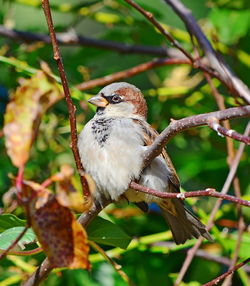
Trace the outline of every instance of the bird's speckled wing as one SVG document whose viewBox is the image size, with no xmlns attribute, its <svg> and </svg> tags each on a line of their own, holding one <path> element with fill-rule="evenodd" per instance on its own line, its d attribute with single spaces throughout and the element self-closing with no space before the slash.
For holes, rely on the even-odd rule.
<svg viewBox="0 0 250 286">
<path fill-rule="evenodd" d="M 170 177 L 168 177 L 172 185 L 171 192 L 179 192 L 180 184 L 180 182 L 174 167 L 165 149 L 163 149 L 161 153 L 161 156 L 163 156 L 170 171 L 169 176 Z M 159 135 L 157 131 L 150 126 L 147 122 L 139 120 L 136 119 L 135 121 L 139 124 L 140 124 L 144 132 L 143 133 L 143 139 L 145 146 L 149 146 L 152 145 L 152 144 L 158 135 Z"/>
</svg>

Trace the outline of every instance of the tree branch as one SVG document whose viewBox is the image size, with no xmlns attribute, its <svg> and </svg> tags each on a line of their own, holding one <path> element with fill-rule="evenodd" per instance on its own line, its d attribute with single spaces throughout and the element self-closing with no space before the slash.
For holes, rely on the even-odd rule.
<svg viewBox="0 0 250 286">
<path fill-rule="evenodd" d="M 243 152 L 245 147 L 245 143 L 241 143 L 234 159 L 231 164 L 229 172 L 221 191 L 221 194 L 225 194 L 227 193 L 234 178 Z M 178 286 L 182 280 L 190 265 L 195 255 L 203 240 L 203 239 L 204 238 L 200 237 L 195 244 L 188 252 L 185 260 L 183 264 L 176 280 L 174 286 Z M 207 227 L 208 231 L 213 226 L 213 222 L 216 214 L 221 204 L 222 200 L 220 198 L 216 203 L 210 215 Z M 250 122 L 249 122 L 245 129 L 244 136 L 248 136 L 250 132 Z"/>
<path fill-rule="evenodd" d="M 215 262 L 224 266 L 231 266 L 231 259 L 230 259 L 227 257 L 221 256 L 214 254 L 212 254 L 207 251 L 200 249 L 196 252 L 195 256 L 206 260 Z M 162 247 L 166 247 L 167 250 L 170 251 L 175 249 L 176 245 L 174 242 L 166 241 L 162 241 L 160 242 L 156 242 L 151 245 L 155 246 L 154 245 Z M 250 266 L 246 265 L 244 266 L 244 270 L 248 273 L 250 273 Z M 188 248 L 183 248 L 179 250 L 183 252 L 187 252 L 188 250 Z"/>
<path fill-rule="evenodd" d="M 194 191 L 182 193 L 169 193 L 155 190 L 141 185 L 134 182 L 133 182 L 131 183 L 130 184 L 130 188 L 131 188 L 138 191 L 151 195 L 161 198 L 178 198 L 183 200 L 190 197 L 199 197 L 201 196 L 216 197 L 221 199 L 230 201 L 237 204 L 245 206 L 250 207 L 250 201 L 240 199 L 236 197 L 220 193 L 221 192 L 216 192 L 215 189 L 208 188 L 205 190 Z"/>
<path fill-rule="evenodd" d="M 88 201 L 90 198 L 90 192 L 89 188 L 88 183 L 84 175 L 84 170 L 80 160 L 79 151 L 77 145 L 78 136 L 77 134 L 76 119 L 75 114 L 76 108 L 73 103 L 71 96 L 66 76 L 57 41 L 56 37 L 52 18 L 49 4 L 49 0 L 43 0 L 42 3 L 43 8 L 47 23 L 51 39 L 52 47 L 53 45 L 54 59 L 57 64 L 58 69 L 61 79 L 63 87 L 65 98 L 67 105 L 69 114 L 69 118 L 71 131 L 72 149 L 77 168 L 79 173 L 85 198 Z"/>
<path fill-rule="evenodd" d="M 165 58 L 161 59 L 157 59 L 147 62 L 141 64 L 133 67 L 129 69 L 125 70 L 109 75 L 82 83 L 75 86 L 77 89 L 82 90 L 80 91 L 90 89 L 94 87 L 106 85 L 115 81 L 122 80 L 120 79 L 131 77 L 135 75 L 145 71 L 153 68 L 156 67 L 168 65 L 183 64 L 191 64 L 191 62 L 187 59 L 169 58 Z"/>
<path fill-rule="evenodd" d="M 230 262 L 229 266 L 233 267 L 237 262 L 240 250 L 241 243 L 245 227 L 245 223 L 240 204 L 237 207 L 238 219 L 238 226 L 237 224 L 238 230 L 237 239 L 235 249 L 232 256 L 232 260 Z M 220 110 L 222 110 L 226 109 L 224 99 L 223 97 L 219 92 L 213 83 L 209 74 L 205 73 L 204 74 L 204 75 L 207 81 L 210 86 L 212 93 L 218 106 Z M 230 168 L 234 158 L 235 154 L 234 146 L 233 141 L 230 137 L 226 137 L 226 143 L 228 156 L 227 159 L 227 163 L 229 167 Z M 240 184 L 239 179 L 237 175 L 234 176 L 233 183 L 234 192 L 236 196 L 236 197 L 240 198 L 241 196 Z M 232 279 L 233 275 L 229 275 L 224 281 L 222 285 L 223 286 L 230 286 L 232 283 Z M 226 120 L 222 122 L 222 126 L 227 130 L 231 130 L 230 121 Z"/>
<path fill-rule="evenodd" d="M 195 36 L 201 48 L 204 52 L 209 62 L 210 66 L 220 74 L 229 89 L 233 94 L 238 96 L 245 100 L 249 105 L 250 101 L 250 91 L 246 85 L 233 73 L 230 69 L 217 55 L 212 46 L 204 34 L 194 18 L 190 10 L 185 7 L 179 0 L 164 0 L 169 5 L 182 20 L 185 24 L 189 33 Z"/>
<path fill-rule="evenodd" d="M 243 266 L 250 262 L 250 258 L 247 259 L 233 267 L 233 268 L 230 269 L 226 272 L 213 280 L 205 284 L 202 285 L 204 286 L 208 286 L 217 285 L 218 283 L 229 275 L 231 274 Z"/>
<path fill-rule="evenodd" d="M 142 7 L 133 1 L 131 0 L 125 0 L 127 3 L 133 7 L 138 11 L 154 25 L 161 33 L 163 35 L 168 39 L 170 43 L 183 53 L 191 62 L 194 62 L 194 60 L 191 54 L 182 47 L 177 40 L 173 38 L 171 34 L 166 30 L 164 28 L 154 17 L 152 13 L 143 9 Z"/>
<path fill-rule="evenodd" d="M 246 117 L 250 117 L 250 105 L 246 105 L 248 106 L 229 108 L 224 110 L 207 113 L 188 117 L 178 120 L 173 120 L 165 130 L 159 135 L 151 146 L 149 146 L 144 155 L 144 166 L 148 166 L 152 160 L 154 158 L 159 155 L 164 147 L 171 138 L 178 133 L 191 128 L 204 125 L 208 125 L 210 118 L 215 118 L 218 120 L 224 120 L 236 118 Z"/>
<path fill-rule="evenodd" d="M 212 130 L 216 131 L 218 135 L 222 137 L 226 136 L 242 142 L 246 144 L 246 145 L 250 145 L 250 137 L 242 135 L 231 129 L 229 130 L 220 125 L 218 120 L 215 118 L 210 118 L 208 121 L 208 125 Z"/>
</svg>

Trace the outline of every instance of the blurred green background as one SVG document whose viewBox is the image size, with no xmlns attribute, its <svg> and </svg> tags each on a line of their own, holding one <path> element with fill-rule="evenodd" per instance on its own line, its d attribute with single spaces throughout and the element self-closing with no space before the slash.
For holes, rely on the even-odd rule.
<svg viewBox="0 0 250 286">
<path fill-rule="evenodd" d="M 53 0 L 51 4 L 56 31 L 74 33 L 88 37 L 130 44 L 170 47 L 166 39 L 136 11 L 130 7 L 122 0 L 89 1 L 71 0 L 65 1 Z M 148 215 L 143 214 L 130 204 L 109 206 L 106 216 L 121 227 L 130 237 L 142 237 L 155 234 L 150 242 L 138 244 L 135 248 L 121 253 L 116 260 L 136 285 L 172 285 L 185 258 L 186 249 L 195 242 L 177 248 L 172 244 L 160 244 L 162 232 L 166 230 L 166 224 L 156 211 Z M 183 65 L 156 68 L 124 80 L 136 85 L 143 91 L 149 106 L 148 121 L 160 132 L 168 125 L 171 118 L 177 119 L 192 115 L 213 111 L 218 109 L 210 88 L 200 71 Z M 190 8 L 206 35 L 238 76 L 249 86 L 250 48 L 249 40 L 250 32 L 250 0 L 209 0 L 190 1 L 186 0 L 182 2 Z M 167 148 L 181 181 L 184 190 L 198 190 L 210 187 L 220 191 L 228 173 L 226 141 L 207 127 L 201 127 L 180 134 L 171 140 Z M 97 92 L 99 87 L 82 93 L 73 88 L 76 84 L 127 69 L 154 58 L 153 55 L 123 53 L 91 47 L 77 46 L 62 46 L 61 51 L 66 72 L 77 109 L 78 132 L 94 114 L 94 110 L 86 104 L 86 98 Z M 75 166 L 69 144 L 70 138 L 67 108 L 64 101 L 60 101 L 43 116 L 37 139 L 32 148 L 31 155 L 25 170 L 25 178 L 40 182 L 59 170 L 60 166 L 66 163 Z M 53 58 L 51 46 L 40 42 L 25 43 L 0 36 L 0 121 L 2 130 L 4 110 L 10 95 L 16 88 L 21 77 L 29 78 L 32 74 L 20 66 L 24 65 L 39 69 L 41 60 L 47 62 L 54 74 L 58 74 Z M 0 12 L 1 25 L 9 28 L 30 32 L 47 34 L 47 26 L 39 1 L 31 0 L 2 0 Z M 43 285 L 75 285 L 96 286 L 127 285 L 107 262 L 93 256 L 93 268 L 90 273 L 79 270 L 67 270 L 51 274 Z M 234 204 L 224 202 L 216 217 L 217 225 L 211 230 L 216 242 L 212 244 L 204 244 L 203 249 L 214 255 L 231 258 L 234 252 L 237 235 L 237 210 Z M 192 51 L 192 42 L 182 22 L 163 1 L 157 0 L 143 1 L 136 1 L 157 18 L 187 50 Z M 7 258 L 0 264 L 0 286 L 18 285 L 29 273 L 28 265 L 37 265 L 45 257 L 41 254 L 32 257 L 18 258 Z M 185 277 L 185 285 L 196 286 L 211 280 L 227 269 L 227 266 L 196 257 Z M 10 192 L 11 182 L 7 174 L 17 174 L 6 153 L 3 135 L 0 140 L 0 193 L 3 198 L 1 206 L 3 211 L 10 210 L 11 203 L 5 194 Z M 244 152 L 237 172 L 243 197 L 250 198 L 250 160 L 248 147 Z M 205 223 L 216 200 L 211 198 L 188 199 L 188 202 Z M 214 80 L 215 85 L 223 96 L 227 107 L 238 106 L 237 102 L 218 81 Z M 241 246 L 240 259 L 250 257 L 249 232 L 245 232 Z M 250 285 L 246 272 L 241 270 L 234 276 L 233 285 Z M 243 118 L 230 121 L 231 127 L 242 134 L 248 120 Z M 250 223 L 250 209 L 242 208 L 246 224 Z M 13 208 L 13 213 L 23 219 L 23 213 L 20 208 Z M 17 67 L 6 63 L 7 59 L 14 59 L 22 62 L 17 62 Z M 239 146 L 239 142 L 234 142 L 235 149 Z M 112 247 L 103 247 L 107 250 Z"/>
</svg>

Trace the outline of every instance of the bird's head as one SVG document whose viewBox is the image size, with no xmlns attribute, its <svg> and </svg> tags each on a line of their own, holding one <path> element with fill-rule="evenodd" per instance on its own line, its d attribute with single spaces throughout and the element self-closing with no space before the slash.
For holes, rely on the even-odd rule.
<svg viewBox="0 0 250 286">
<path fill-rule="evenodd" d="M 109 116 L 116 117 L 132 117 L 137 116 L 146 119 L 147 113 L 147 105 L 142 93 L 137 87 L 131 84 L 124 82 L 117 82 L 106 86 L 95 96 L 91 97 L 88 102 L 96 106 L 97 106 L 97 113 Z"/>
</svg>

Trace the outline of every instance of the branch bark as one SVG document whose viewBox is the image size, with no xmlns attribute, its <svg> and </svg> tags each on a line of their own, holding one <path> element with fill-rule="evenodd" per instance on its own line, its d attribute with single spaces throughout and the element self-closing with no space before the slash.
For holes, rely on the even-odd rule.
<svg viewBox="0 0 250 286">
<path fill-rule="evenodd" d="M 227 193 L 234 178 L 243 152 L 245 147 L 245 143 L 241 143 L 234 159 L 231 164 L 230 170 L 221 191 L 221 194 L 227 194 Z M 185 260 L 183 264 L 176 280 L 174 286 L 178 286 L 182 280 L 186 273 L 195 255 L 203 240 L 203 238 L 199 238 L 195 244 L 188 252 Z M 208 231 L 213 226 L 213 222 L 216 214 L 221 204 L 222 200 L 220 198 L 216 203 L 210 215 L 207 227 Z M 250 132 L 250 122 L 249 122 L 245 129 L 244 136 L 248 136 Z"/>
<path fill-rule="evenodd" d="M 165 130 L 159 135 L 151 146 L 145 151 L 144 158 L 144 165 L 145 167 L 149 165 L 153 158 L 159 155 L 164 147 L 171 138 L 178 133 L 188 129 L 194 127 L 205 125 L 208 125 L 209 119 L 214 118 L 218 120 L 224 120 L 236 118 L 246 117 L 250 117 L 250 105 L 246 105 L 248 106 L 229 108 L 224 110 L 218 111 L 192 116 L 178 120 L 173 120 Z"/>
<path fill-rule="evenodd" d="M 250 201 L 240 199 L 236 197 L 220 193 L 221 192 L 216 192 L 215 189 L 207 188 L 209 189 L 196 191 L 181 193 L 168 193 L 159 191 L 149 188 L 143 186 L 134 182 L 133 182 L 131 183 L 130 184 L 130 188 L 148 194 L 161 198 L 178 198 L 183 200 L 186 198 L 193 197 L 197 197 L 204 196 L 220 198 L 221 199 L 230 201 L 240 205 L 250 207 Z"/>
<path fill-rule="evenodd" d="M 71 97 L 67 79 L 66 76 L 57 41 L 50 9 L 49 0 L 43 0 L 42 5 L 46 19 L 50 35 L 52 45 L 54 54 L 54 60 L 56 61 L 58 69 L 62 83 L 66 102 L 68 108 L 70 125 L 71 131 L 72 149 L 77 168 L 80 176 L 81 182 L 86 201 L 89 201 L 90 197 L 90 192 L 89 188 L 88 183 L 84 175 L 84 170 L 80 160 L 79 151 L 77 145 L 78 136 L 77 134 L 76 119 L 75 114 L 76 108 L 74 105 Z"/>
<path fill-rule="evenodd" d="M 213 130 L 217 132 L 218 135 L 222 137 L 226 136 L 234 139 L 238 141 L 240 141 L 246 144 L 246 145 L 250 145 L 250 137 L 246 136 L 243 135 L 238 133 L 234 130 L 230 129 L 229 130 L 220 125 L 218 120 L 215 118 L 210 118 L 208 122 L 208 126 Z"/>
<path fill-rule="evenodd" d="M 233 252 L 232 259 L 229 266 L 233 267 L 237 262 L 240 250 L 241 243 L 245 227 L 244 217 L 243 216 L 241 207 L 238 204 L 237 208 L 238 218 L 237 228 L 238 227 L 237 241 L 236 242 L 235 251 Z M 224 99 L 222 95 L 219 92 L 213 83 L 209 74 L 205 73 L 204 74 L 204 75 L 209 85 L 210 85 L 211 91 L 220 110 L 222 110 L 226 109 Z M 226 137 L 226 143 L 228 156 L 227 159 L 227 163 L 229 167 L 230 168 L 233 161 L 235 155 L 235 151 L 233 142 L 232 138 L 228 137 Z M 236 174 L 233 180 L 233 185 L 235 196 L 239 198 L 241 197 L 241 191 L 239 178 Z M 223 286 L 230 286 L 232 283 L 233 274 L 232 274 L 228 276 L 227 276 L 222 285 Z M 222 126 L 227 130 L 231 130 L 230 121 L 226 120 L 222 122 Z"/>
<path fill-rule="evenodd" d="M 152 13 L 143 9 L 142 7 L 133 1 L 131 0 L 125 0 L 127 3 L 133 7 L 139 12 L 153 24 L 160 32 L 160 33 L 168 39 L 170 43 L 183 53 L 191 62 L 194 62 L 194 60 L 191 54 L 182 47 L 177 40 L 173 38 L 171 34 L 166 30 L 164 28 L 154 17 Z"/>
<path fill-rule="evenodd" d="M 135 75 L 145 71 L 156 67 L 168 65 L 183 64 L 191 64 L 190 60 L 186 59 L 170 58 L 162 58 L 164 59 L 159 58 L 151 61 L 140 64 L 129 69 L 125 70 L 109 75 L 82 83 L 75 86 L 78 89 L 82 91 L 85 90 L 93 88 L 93 87 L 102 86 L 106 85 L 115 81 L 122 80 L 120 79 L 131 77 Z"/>
<path fill-rule="evenodd" d="M 209 282 L 205 284 L 202 285 L 204 286 L 209 286 L 216 285 L 222 280 L 240 268 L 250 262 L 250 258 L 247 259 L 233 267 L 226 272 L 220 276 Z"/>
</svg>

